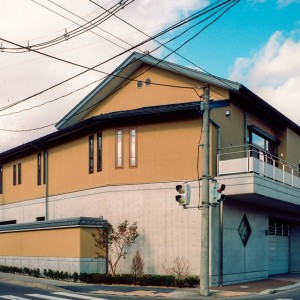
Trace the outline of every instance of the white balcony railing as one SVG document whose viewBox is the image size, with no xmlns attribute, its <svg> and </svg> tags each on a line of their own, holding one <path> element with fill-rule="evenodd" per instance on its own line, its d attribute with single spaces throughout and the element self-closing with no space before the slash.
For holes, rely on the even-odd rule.
<svg viewBox="0 0 300 300">
<path fill-rule="evenodd" d="M 218 172 L 217 170 L 218 176 L 241 173 L 248 173 L 253 172 L 259 174 L 277 181 L 300 189 L 300 173 L 297 167 L 265 151 L 261 150 L 254 146 L 250 145 L 238 145 L 240 146 L 228 147 L 220 149 L 217 160 Z"/>
</svg>

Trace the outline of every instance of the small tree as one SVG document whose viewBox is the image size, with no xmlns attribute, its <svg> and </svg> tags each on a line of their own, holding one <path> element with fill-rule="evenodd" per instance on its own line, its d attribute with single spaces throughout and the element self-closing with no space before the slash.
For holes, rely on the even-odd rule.
<svg viewBox="0 0 300 300">
<path fill-rule="evenodd" d="M 133 245 L 137 237 L 139 236 L 137 222 L 135 222 L 130 226 L 128 220 L 125 220 L 117 226 L 117 229 L 114 229 L 112 225 L 108 221 L 104 229 L 98 228 L 96 233 L 92 233 L 95 242 L 95 246 L 101 251 L 96 251 L 97 258 L 107 258 L 109 267 L 109 272 L 112 276 L 116 276 L 116 268 L 121 258 L 125 259 L 127 254 L 125 247 L 129 247 Z"/>
<path fill-rule="evenodd" d="M 172 264 L 164 265 L 163 268 L 164 272 L 168 275 L 174 276 L 176 281 L 177 286 L 179 286 L 181 285 L 181 281 L 189 276 L 189 268 L 190 268 L 188 259 L 183 257 L 175 257 L 172 262 Z"/>
<path fill-rule="evenodd" d="M 141 256 L 141 254 L 139 250 L 137 250 L 132 260 L 131 268 L 131 272 L 134 277 L 135 284 L 136 284 L 137 278 L 143 275 L 144 273 L 143 268 L 144 270 L 144 262 Z"/>
</svg>

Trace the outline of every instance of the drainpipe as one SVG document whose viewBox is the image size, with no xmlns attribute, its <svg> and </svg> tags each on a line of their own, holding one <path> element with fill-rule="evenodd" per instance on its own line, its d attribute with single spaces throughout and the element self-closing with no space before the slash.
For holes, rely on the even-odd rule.
<svg viewBox="0 0 300 300">
<path fill-rule="evenodd" d="M 221 134 L 220 130 L 220 126 L 214 121 L 210 119 L 211 124 L 217 129 L 217 146 L 218 154 L 220 154 L 220 142 L 221 144 L 220 139 L 220 132 Z"/>
<path fill-rule="evenodd" d="M 249 113 L 245 112 L 245 142 L 246 152 L 248 149 L 247 150 L 248 146 L 247 148 L 248 145 L 248 114 Z"/>
<path fill-rule="evenodd" d="M 219 206 L 219 286 L 222 287 L 223 285 L 223 202 L 221 202 Z M 212 120 L 209 121 L 213 124 L 212 125 L 217 129 L 217 143 L 218 155 L 220 154 L 220 150 L 221 140 L 220 141 L 221 135 L 221 129 L 219 125 L 215 122 Z"/>
<path fill-rule="evenodd" d="M 48 220 L 49 218 L 48 210 L 49 194 L 48 177 L 48 151 L 45 150 L 44 153 L 44 162 L 45 170 L 44 168 L 45 184 L 45 220 Z"/>
</svg>

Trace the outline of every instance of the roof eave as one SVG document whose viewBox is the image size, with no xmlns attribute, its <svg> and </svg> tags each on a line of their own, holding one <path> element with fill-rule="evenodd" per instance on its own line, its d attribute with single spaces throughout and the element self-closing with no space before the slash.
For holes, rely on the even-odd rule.
<svg viewBox="0 0 300 300">
<path fill-rule="evenodd" d="M 80 102 L 66 115 L 56 124 L 56 128 L 59 130 L 63 129 L 79 121 L 91 111 L 95 105 L 99 103 L 108 96 L 110 95 L 124 83 L 130 75 L 142 65 L 145 64 L 156 67 L 191 78 L 198 81 L 207 83 L 230 90 L 238 90 L 242 86 L 238 83 L 195 70 L 156 58 L 148 54 L 143 54 L 135 52 L 124 61 L 102 82 Z M 97 95 L 97 99 L 93 98 Z"/>
</svg>

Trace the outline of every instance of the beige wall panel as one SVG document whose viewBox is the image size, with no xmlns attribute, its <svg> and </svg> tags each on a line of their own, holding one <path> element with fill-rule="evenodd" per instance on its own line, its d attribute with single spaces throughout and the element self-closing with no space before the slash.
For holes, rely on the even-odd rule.
<svg viewBox="0 0 300 300">
<path fill-rule="evenodd" d="M 21 236 L 20 232 L 15 232 L 17 233 L 4 233 L 0 234 L 0 256 L 8 256 L 6 255 L 15 256 L 19 256 L 21 252 L 21 246 L 20 244 Z"/>
<path fill-rule="evenodd" d="M 245 145 L 245 120 L 244 113 L 231 104 L 230 106 L 222 108 L 216 109 L 211 110 L 211 120 L 215 121 L 220 127 L 221 136 L 220 147 L 222 148 L 226 147 L 230 147 L 240 145 Z M 216 144 L 211 145 L 215 152 Z M 230 113 L 230 116 L 226 116 L 227 109 Z M 217 134 L 214 129 L 214 134 Z"/>
<path fill-rule="evenodd" d="M 186 179 L 193 179 L 197 177 L 196 168 L 198 142 L 201 130 L 201 124 L 200 120 L 186 122 L 166 123 L 138 126 L 138 167 L 129 167 L 129 128 L 124 128 L 124 167 L 119 169 L 115 167 L 115 129 L 108 129 L 103 131 L 103 168 L 102 172 L 97 172 L 96 167 L 96 140 L 95 143 L 95 170 L 93 174 L 89 174 L 88 167 L 88 137 L 81 138 L 77 140 L 56 148 L 49 151 L 49 193 L 52 195 L 73 191 L 108 185 L 168 181 Z"/>
<path fill-rule="evenodd" d="M 132 81 L 117 92 L 103 101 L 92 111 L 84 118 L 87 119 L 92 116 L 114 111 L 127 110 L 149 106 L 169 104 L 195 101 L 199 100 L 199 97 L 193 89 L 179 88 L 175 88 L 171 86 L 196 87 L 203 87 L 203 83 L 198 82 L 180 75 L 159 69 L 155 68 L 148 69 L 148 66 L 143 66 L 130 77 L 139 80 L 144 81 L 148 78 L 150 78 L 151 82 L 161 84 L 170 85 L 170 87 L 152 84 L 149 86 L 145 86 L 144 82 L 142 88 L 137 88 L 137 81 Z M 214 87 L 211 92 L 211 99 L 219 99 L 228 98 L 228 91 L 220 88 Z M 200 89 L 196 91 L 200 96 L 204 92 Z M 142 74 L 145 70 L 149 70 L 146 73 Z"/>
<path fill-rule="evenodd" d="M 280 143 L 278 146 L 278 156 L 280 159 L 287 160 L 288 147 L 288 143 L 287 128 L 286 130 L 282 131 L 284 130 L 278 132 L 277 137 L 279 139 Z"/>
<path fill-rule="evenodd" d="M 3 166 L 3 189 L 2 204 L 7 204 L 25 200 L 39 198 L 45 194 L 45 185 L 37 186 L 37 160 L 36 155 L 31 155 L 31 156 L 23 158 L 17 161 L 14 161 L 8 164 Z M 17 165 L 17 170 L 19 162 L 21 165 L 21 184 L 18 184 L 18 170 L 17 173 L 17 183 L 14 187 L 13 182 L 13 165 Z"/>
<path fill-rule="evenodd" d="M 299 168 L 300 164 L 300 135 L 296 134 L 296 133 L 289 129 L 287 129 L 287 147 L 288 151 L 285 158 L 283 158 L 297 167 Z"/>
<path fill-rule="evenodd" d="M 50 194 L 63 192 L 71 189 L 78 184 L 78 189 L 80 189 L 82 184 L 87 180 L 88 172 L 88 137 L 80 138 L 80 139 L 69 142 L 50 150 L 48 158 L 49 160 L 49 192 Z"/>
<path fill-rule="evenodd" d="M 80 233 L 81 237 L 80 250 L 80 256 L 81 258 L 96 257 L 96 252 L 98 252 L 101 250 L 94 246 L 95 242 L 94 243 L 94 238 L 92 237 L 92 233 L 96 233 L 98 231 L 94 228 L 81 228 Z M 105 254 L 105 251 L 102 253 Z"/>
<path fill-rule="evenodd" d="M 61 257 L 80 257 L 80 247 L 77 246 L 80 244 L 80 228 L 69 228 L 67 229 L 45 230 L 4 233 L 0 233 L 0 256 L 22 256 Z"/>
</svg>

